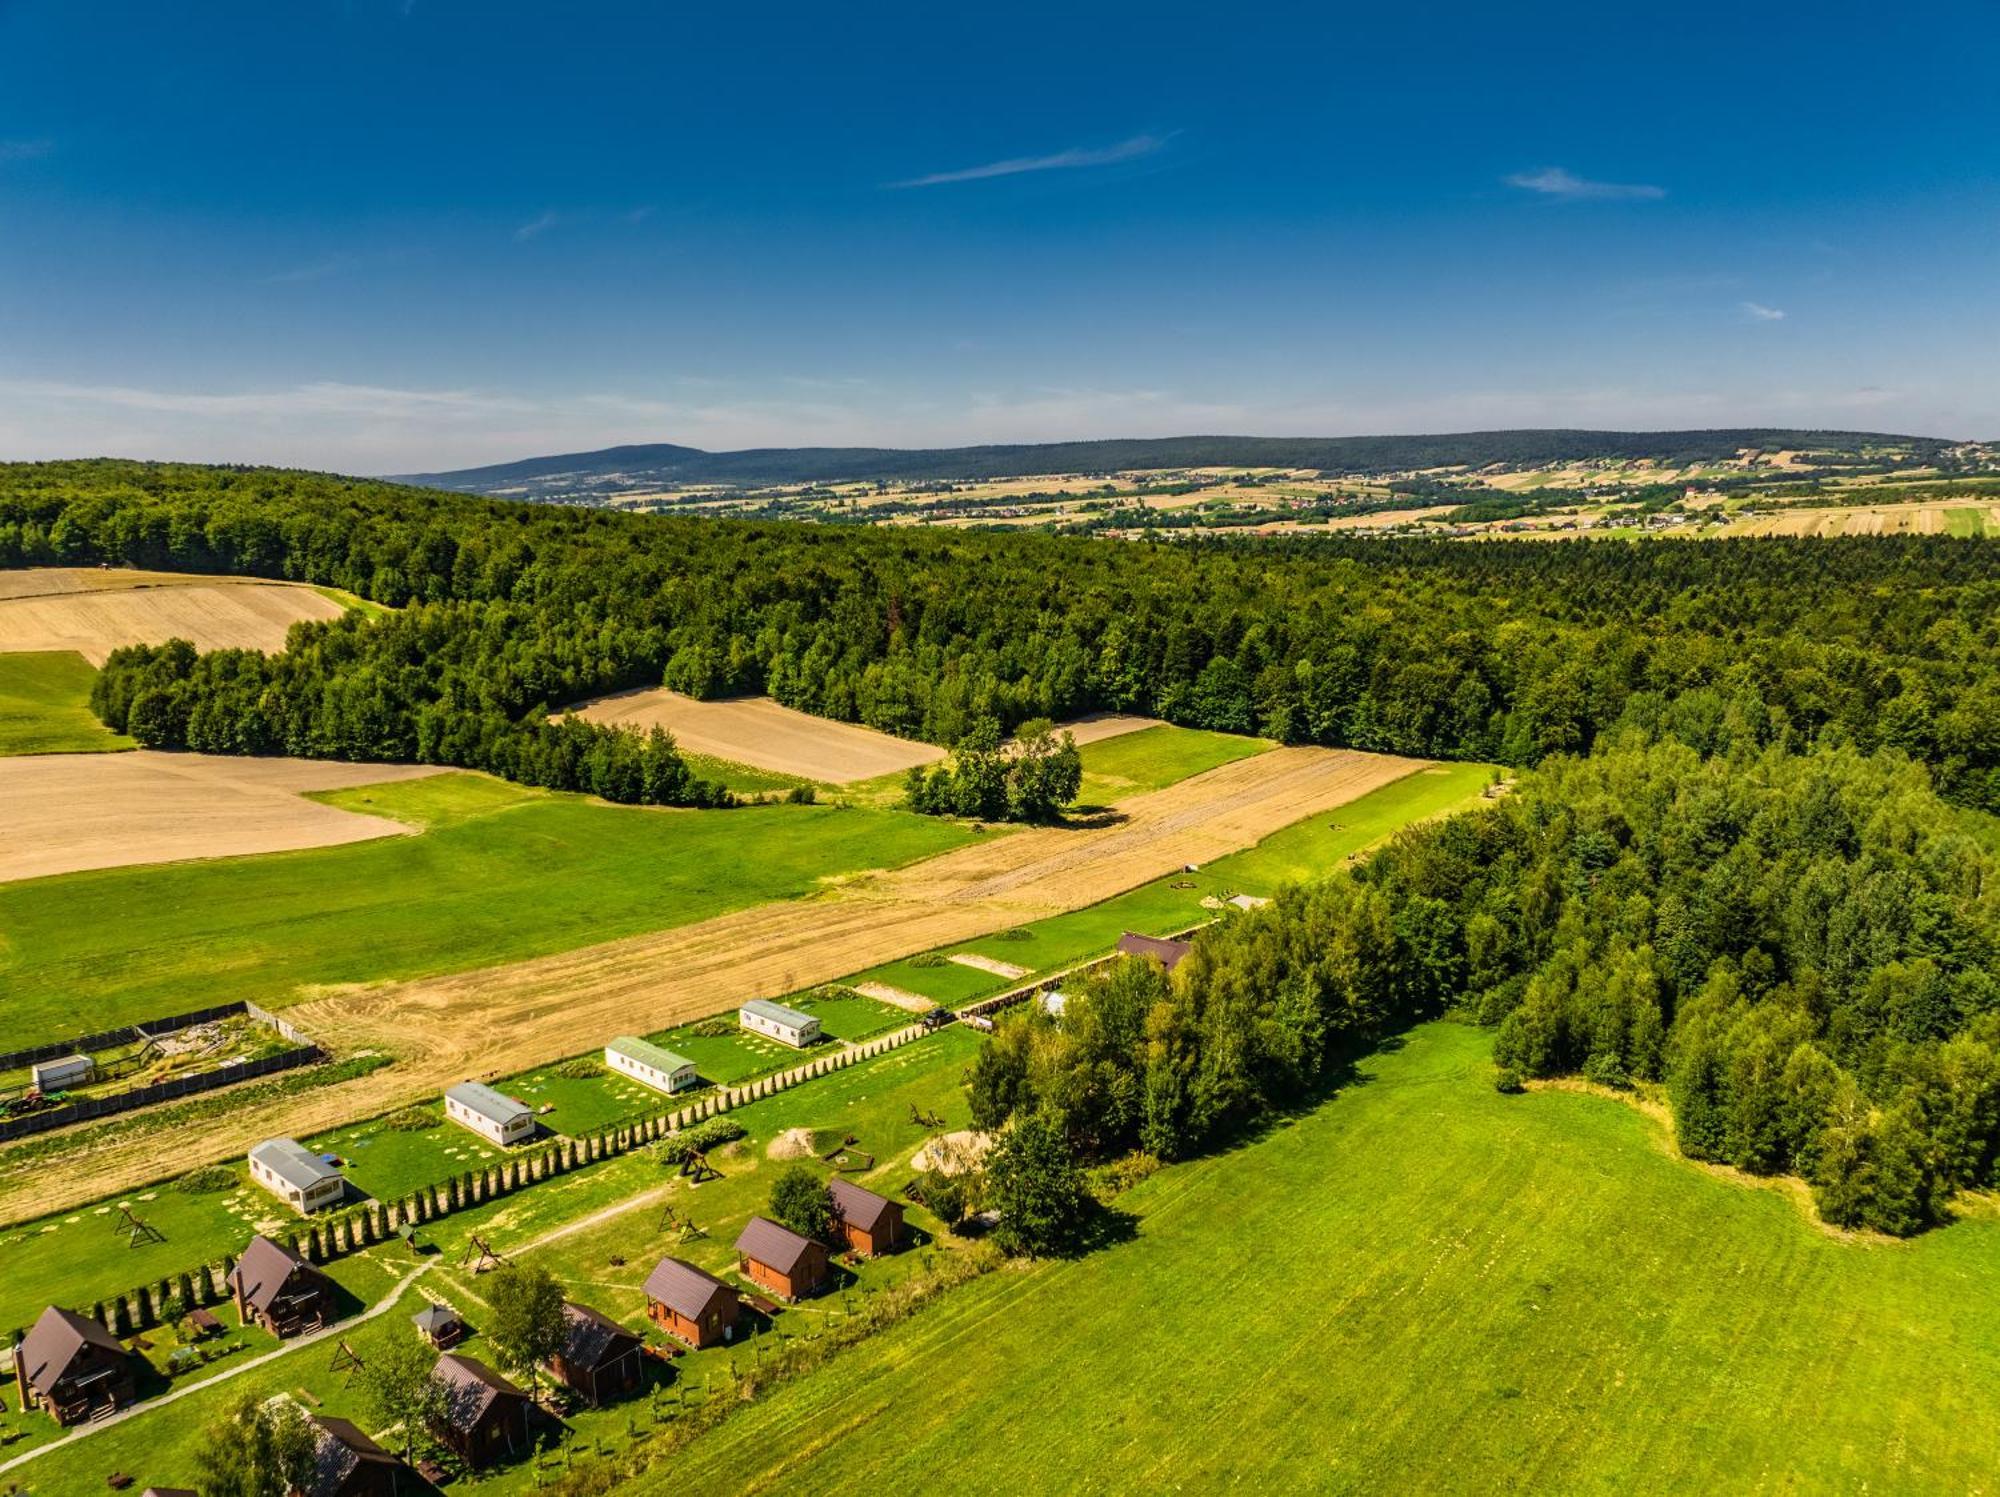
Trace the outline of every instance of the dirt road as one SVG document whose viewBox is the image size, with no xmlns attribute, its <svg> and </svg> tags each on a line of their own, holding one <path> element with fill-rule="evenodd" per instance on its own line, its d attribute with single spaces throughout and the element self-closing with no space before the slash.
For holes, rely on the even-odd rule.
<svg viewBox="0 0 2000 1497">
<path fill-rule="evenodd" d="M 994 837 L 900 870 L 858 877 L 811 899 L 759 907 L 687 926 L 484 970 L 347 991 L 294 1007 L 286 1016 L 345 1053 L 378 1048 L 399 1062 L 366 1077 L 261 1104 L 175 1131 L 172 1168 L 236 1155 L 273 1133 L 301 1136 L 429 1096 L 460 1080 L 506 1075 L 585 1050 L 619 1033 L 647 1033 L 756 998 L 780 996 L 893 959 L 1095 903 L 1189 863 L 1206 863 L 1310 815 L 1336 807 L 1422 767 L 1421 761 L 1314 748 L 1286 748 L 1251 757 L 1125 802 L 1113 824 L 1088 829 L 1042 828 Z M 165 1169 L 158 1141 L 140 1138 L 65 1158 L 61 1168 L 24 1168 L 0 1159 L 0 1218 L 16 1222 L 160 1178 Z"/>
</svg>

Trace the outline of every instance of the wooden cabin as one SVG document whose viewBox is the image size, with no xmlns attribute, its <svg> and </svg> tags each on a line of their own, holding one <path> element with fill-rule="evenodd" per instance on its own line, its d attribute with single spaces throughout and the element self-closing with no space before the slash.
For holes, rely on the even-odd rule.
<svg viewBox="0 0 2000 1497">
<path fill-rule="evenodd" d="M 445 1386 L 444 1412 L 434 1427 L 435 1436 L 470 1466 L 482 1467 L 506 1457 L 524 1454 L 530 1449 L 527 1431 L 528 1398 L 522 1390 L 475 1358 L 451 1351 L 440 1356 L 434 1376 Z"/>
<path fill-rule="evenodd" d="M 731 1341 L 741 1305 L 739 1293 L 729 1284 L 682 1260 L 666 1257 L 658 1263 L 645 1282 L 649 1318 L 668 1334 L 696 1349 Z"/>
<path fill-rule="evenodd" d="M 566 1302 L 563 1308 L 565 1335 L 564 1347 L 550 1360 L 549 1369 L 558 1381 L 596 1407 L 638 1390 L 642 1383 L 642 1340 L 632 1332 L 589 1306 Z"/>
<path fill-rule="evenodd" d="M 93 1421 L 131 1404 L 136 1397 L 133 1357 L 106 1328 L 93 1319 L 53 1306 L 46 1309 L 25 1338 L 14 1344 L 14 1362 L 23 1410 L 40 1406 L 63 1427 Z"/>
<path fill-rule="evenodd" d="M 381 1447 L 352 1422 L 339 1418 L 308 1413 L 307 1418 L 316 1438 L 313 1475 L 302 1497 L 395 1497 L 401 1485 L 414 1491 L 423 1485 L 400 1459 Z"/>
<path fill-rule="evenodd" d="M 736 1241 L 740 1271 L 755 1283 L 788 1301 L 808 1297 L 824 1287 L 828 1273 L 828 1253 L 824 1245 L 761 1216 L 753 1216 Z"/>
<path fill-rule="evenodd" d="M 836 1176 L 828 1186 L 833 1201 L 835 1224 L 844 1237 L 849 1251 L 867 1257 L 893 1252 L 901 1245 L 904 1231 L 903 1211 L 899 1203 Z"/>
<path fill-rule="evenodd" d="M 336 1318 L 336 1294 L 332 1280 L 290 1248 L 261 1235 L 253 1237 L 228 1277 L 242 1325 L 255 1323 L 281 1339 L 318 1329 Z"/>
<path fill-rule="evenodd" d="M 1192 950 L 1192 943 L 1184 940 L 1154 938 L 1127 931 L 1121 935 L 1116 947 L 1117 953 L 1141 957 L 1157 962 L 1169 973 L 1173 972 Z"/>
</svg>

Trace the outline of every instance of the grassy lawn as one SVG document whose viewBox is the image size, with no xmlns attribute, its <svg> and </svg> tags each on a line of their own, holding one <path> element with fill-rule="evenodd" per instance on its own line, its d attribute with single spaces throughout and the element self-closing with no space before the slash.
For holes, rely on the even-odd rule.
<svg viewBox="0 0 2000 1497">
<path fill-rule="evenodd" d="M 1953 509 L 1944 512 L 1948 535 L 1959 538 L 1970 538 L 1983 537 L 1987 532 L 1987 517 L 1985 511 L 1974 509 Z"/>
<path fill-rule="evenodd" d="M 96 671 L 79 653 L 57 651 L 0 653 L 0 756 L 52 753 L 115 751 L 137 747 L 133 739 L 110 731 L 89 710 L 88 699 Z"/>
<path fill-rule="evenodd" d="M 1192 776 L 1275 747 L 1272 741 L 1165 724 L 1079 746 L 1084 774 L 1077 802 L 1081 806 L 1105 806 L 1136 794 L 1165 787 Z"/>
<path fill-rule="evenodd" d="M 496 1203 L 441 1220 L 422 1235 L 437 1250 L 421 1261 L 394 1244 L 342 1261 L 331 1270 L 344 1288 L 377 1301 L 423 1260 L 430 1265 L 386 1313 L 348 1328 L 344 1339 L 365 1362 L 374 1349 L 413 1334 L 407 1319 L 429 1299 L 442 1299 L 464 1312 L 476 1333 L 463 1349 L 500 1366 L 506 1359 L 478 1333 L 487 1314 L 482 1281 L 459 1263 L 473 1231 L 516 1261 L 546 1263 L 575 1298 L 643 1331 L 643 1279 L 662 1255 L 675 1254 L 727 1275 L 734 1270 L 734 1236 L 751 1213 L 763 1210 L 779 1164 L 767 1145 L 789 1128 L 855 1135 L 878 1157 L 877 1168 L 858 1177 L 884 1193 L 895 1193 L 909 1176 L 908 1158 L 926 1135 L 909 1120 L 912 1109 L 941 1112 L 955 1128 L 967 1124 L 958 1081 L 977 1039 L 962 1031 L 947 1031 L 730 1114 L 752 1131 L 750 1137 L 715 1153 L 723 1177 L 692 1187 L 643 1151 L 551 1181 Z M 203 1427 L 237 1396 L 291 1392 L 322 1412 L 354 1418 L 373 1433 L 379 1427 L 348 1375 L 333 1370 L 328 1346 L 299 1351 L 40 1458 L 20 1474 L 37 1494 L 98 1494 L 111 1471 L 132 1472 L 148 1483 L 193 1481 Z M 576 1451 L 621 1449 L 633 1436 L 673 1420 L 680 1408 L 721 1396 L 727 1367 L 757 1359 L 739 1344 L 682 1357 L 670 1371 L 648 1361 L 653 1391 L 600 1411 L 574 1409 L 566 1442 Z M 924 1270 L 927 1252 L 918 1249 L 841 1270 L 842 1290 L 783 1312 L 764 1333 L 774 1339 L 816 1335 L 862 1297 Z M 520 1460 L 453 1487 L 506 1495 L 532 1491 L 538 1482 L 532 1463 Z M 660 1207 L 667 1202 L 694 1218 L 708 1235 L 686 1243 L 662 1224 Z M 5 1420 L 43 1440 L 53 1433 L 46 1418 Z M 935 1224 L 913 1205 L 906 1218 L 923 1241 L 935 1233 Z M 588 1223 L 552 1242 L 530 1246 L 547 1233 Z"/>
<path fill-rule="evenodd" d="M 698 1021 L 649 1035 L 648 1039 L 694 1062 L 703 1081 L 727 1087 L 801 1063 L 813 1050 L 802 1051 L 740 1028 L 733 1014 L 723 1014 L 711 1020 Z M 696 1031 L 708 1026 L 723 1030 L 709 1035 Z"/>
<path fill-rule="evenodd" d="M 1120 1202 L 1137 1217 L 1135 1239 L 1082 1260 L 991 1275 L 742 1412 L 634 1490 L 834 1492 L 864 1483 L 921 1492 L 1191 1490 L 1985 1490 L 2000 1441 L 2000 1221 L 1970 1220 L 1906 1245 L 1844 1243 L 1820 1231 L 1782 1194 L 1717 1180 L 1667 1153 L 1654 1123 L 1615 1102 L 1559 1091 L 1504 1098 L 1491 1088 L 1488 1036 L 1441 1023 L 1362 1065 L 1358 1085 L 1241 1150 L 1160 1173 Z M 1034 1440 L 995 1410 L 1034 1408 Z"/>
<path fill-rule="evenodd" d="M 327 795 L 333 803 L 400 817 L 428 827 L 424 834 L 310 851 L 170 866 L 77 873 L 0 887 L 0 986 L 10 999 L 0 1014 L 0 1047 L 77 1033 L 239 998 L 282 1007 L 311 985 L 377 981 L 480 967 L 694 922 L 751 905 L 802 896 L 828 875 L 908 863 L 969 841 L 968 829 L 940 819 L 862 808 L 771 806 L 720 812 L 678 812 L 616 807 L 458 774 Z"/>
<path fill-rule="evenodd" d="M 691 771 L 698 776 L 714 781 L 739 794 L 754 795 L 786 792 L 803 786 L 812 786 L 823 794 L 829 787 L 800 777 L 741 764 L 707 755 L 684 752 L 683 757 Z"/>
<path fill-rule="evenodd" d="M 837 1040 L 856 1042 L 908 1025 L 915 1017 L 906 1010 L 857 994 L 835 994 L 814 993 L 786 1000 L 788 1005 L 819 1017 L 823 1033 Z"/>
<path fill-rule="evenodd" d="M 442 1104 L 426 1107 L 440 1118 L 433 1127 L 414 1131 L 392 1128 L 381 1117 L 333 1130 L 300 1141 L 316 1152 L 340 1157 L 344 1174 L 355 1188 L 381 1200 L 401 1197 L 422 1186 L 435 1184 L 466 1171 L 499 1162 L 508 1151 L 443 1118 Z"/>
<path fill-rule="evenodd" d="M 24 1329 L 51 1303 L 88 1311 L 94 1302 L 240 1249 L 253 1233 L 266 1225 L 287 1226 L 298 1220 L 270 1195 L 249 1183 L 246 1169 L 237 1167 L 237 1187 L 222 1192 L 191 1194 L 164 1185 L 16 1227 L 0 1235 L 0 1328 Z M 123 1220 L 114 1207 L 120 1200 L 165 1239 L 131 1246 Z"/>
<path fill-rule="evenodd" d="M 541 1117 L 543 1125 L 559 1133 L 580 1136 L 631 1119 L 677 1107 L 677 1102 L 629 1077 L 600 1068 L 598 1074 L 576 1077 L 561 1074 L 562 1062 L 498 1083 L 503 1091 L 522 1100 L 539 1112 L 545 1105 L 553 1109 Z"/>
</svg>

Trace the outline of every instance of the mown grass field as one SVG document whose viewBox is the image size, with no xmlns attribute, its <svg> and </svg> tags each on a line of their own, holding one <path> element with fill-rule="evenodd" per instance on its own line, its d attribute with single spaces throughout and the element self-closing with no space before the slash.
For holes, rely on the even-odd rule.
<svg viewBox="0 0 2000 1497">
<path fill-rule="evenodd" d="M 475 968 L 694 922 L 751 905 L 805 895 L 828 876 L 903 864 L 962 844 L 972 833 L 955 824 L 888 810 L 773 805 L 722 812 L 673 812 L 616 807 L 455 774 L 327 794 L 331 803 L 423 824 L 424 834 L 297 853 L 66 875 L 0 887 L 0 984 L 10 999 L 0 1012 L 0 1045 L 23 1044 L 241 998 L 281 1007 L 318 985 L 356 983 Z"/>
<path fill-rule="evenodd" d="M 419 1260 L 394 1243 L 335 1264 L 336 1278 L 367 1302 L 380 1302 L 412 1269 L 428 1264 L 380 1316 L 346 1327 L 341 1335 L 365 1361 L 378 1346 L 414 1335 L 407 1318 L 431 1298 L 454 1304 L 476 1332 L 463 1349 L 500 1367 L 506 1358 L 478 1333 L 487 1313 L 482 1281 L 460 1262 L 472 1232 L 518 1261 L 544 1263 L 578 1299 L 644 1332 L 643 1280 L 660 1256 L 673 1253 L 728 1277 L 734 1270 L 733 1238 L 749 1215 L 764 1209 L 772 1178 L 782 1166 L 767 1146 L 790 1128 L 854 1135 L 879 1159 L 876 1170 L 858 1178 L 887 1194 L 899 1189 L 925 1130 L 910 1121 L 912 1110 L 942 1112 L 954 1128 L 966 1123 L 959 1078 L 978 1037 L 960 1029 L 942 1033 L 730 1113 L 751 1135 L 713 1155 L 723 1175 L 694 1188 L 643 1151 L 550 1181 L 502 1201 L 443 1219 L 421 1232 L 435 1252 Z M 98 1493 L 112 1470 L 134 1473 L 141 1483 L 193 1482 L 204 1426 L 242 1393 L 303 1395 L 310 1406 L 378 1428 L 352 1379 L 333 1368 L 331 1345 L 298 1350 L 43 1456 L 9 1474 L 38 1494 Z M 657 1391 L 600 1410 L 572 1409 L 566 1443 L 579 1465 L 593 1450 L 616 1451 L 694 1407 L 722 1398 L 729 1365 L 754 1366 L 760 1354 L 739 1344 L 684 1356 L 668 1372 L 649 1360 L 647 1377 Z M 769 1342 L 817 1335 L 860 1299 L 926 1269 L 928 1254 L 921 1247 L 841 1271 L 844 1290 L 786 1310 L 764 1333 Z M 533 1464 L 524 1459 L 454 1483 L 453 1489 L 498 1494 L 527 1493 L 539 1484 Z M 687 1243 L 661 1224 L 663 1203 L 694 1216 L 708 1235 Z M 45 1444 L 55 1432 L 46 1418 L 0 1419 Z M 907 1217 L 922 1243 L 938 1229 L 913 1205 Z"/>
<path fill-rule="evenodd" d="M 1353 1086 L 1245 1148 L 1159 1174 L 1120 1201 L 1136 1218 L 1136 1238 L 1080 1260 L 994 1274 L 740 1413 L 635 1492 L 833 1492 L 868 1486 L 930 1493 L 1195 1490 L 1991 1491 L 2000 1439 L 2000 1220 L 1968 1220 L 1909 1244 L 1841 1242 L 1813 1225 L 1787 1195 L 1718 1179 L 1670 1155 L 1655 1123 L 1616 1102 L 1563 1091 L 1508 1098 L 1493 1091 L 1487 1035 L 1440 1023 L 1363 1064 Z"/>
<path fill-rule="evenodd" d="M 1084 774 L 1077 802 L 1081 806 L 1105 806 L 1135 794 L 1165 787 L 1202 772 L 1274 748 L 1270 740 L 1165 724 L 1079 746 Z"/>
<path fill-rule="evenodd" d="M 0 755 L 118 751 L 137 747 L 133 739 L 109 731 L 87 707 L 96 670 L 77 653 L 65 651 L 0 653 Z"/>
</svg>

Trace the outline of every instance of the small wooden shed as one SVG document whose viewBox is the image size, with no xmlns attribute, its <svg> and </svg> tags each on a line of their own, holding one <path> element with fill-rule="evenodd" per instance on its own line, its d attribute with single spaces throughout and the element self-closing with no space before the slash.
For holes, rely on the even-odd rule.
<svg viewBox="0 0 2000 1497">
<path fill-rule="evenodd" d="M 645 1282 L 649 1318 L 664 1331 L 697 1350 L 731 1340 L 741 1306 L 740 1296 L 733 1286 L 683 1260 L 667 1257 L 659 1261 Z"/>
<path fill-rule="evenodd" d="M 828 1185 L 833 1202 L 836 1225 L 845 1238 L 850 1252 L 869 1257 L 892 1252 L 901 1245 L 904 1232 L 903 1212 L 899 1203 L 844 1179 L 836 1177 Z"/>
<path fill-rule="evenodd" d="M 439 1439 L 470 1466 L 483 1467 L 505 1457 L 523 1454 L 529 1449 L 527 1430 L 528 1397 L 522 1390 L 475 1358 L 454 1351 L 440 1355 L 434 1375 L 445 1387 L 444 1410 L 433 1431 Z"/>
<path fill-rule="evenodd" d="M 557 1380 L 596 1407 L 639 1389 L 642 1379 L 642 1340 L 632 1332 L 589 1306 L 566 1302 L 563 1308 L 565 1339 L 562 1349 L 550 1360 L 550 1370 Z"/>
<path fill-rule="evenodd" d="M 828 1275 L 828 1254 L 824 1245 L 761 1216 L 753 1216 L 736 1241 L 740 1270 L 754 1282 L 788 1301 L 808 1297 L 823 1288 Z"/>
</svg>

